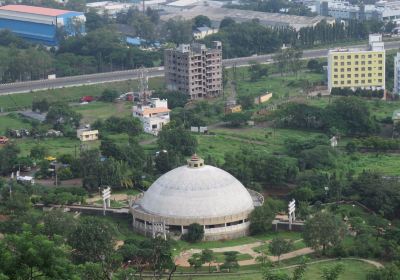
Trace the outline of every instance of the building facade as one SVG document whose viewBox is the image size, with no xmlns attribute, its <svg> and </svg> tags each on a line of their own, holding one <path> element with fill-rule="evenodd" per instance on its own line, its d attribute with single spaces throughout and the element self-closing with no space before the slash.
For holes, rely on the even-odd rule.
<svg viewBox="0 0 400 280">
<path fill-rule="evenodd" d="M 98 140 L 99 135 L 99 131 L 97 130 L 92 130 L 89 128 L 83 128 L 77 130 L 77 137 L 80 141 L 84 142 L 89 141 L 93 141 Z"/>
<path fill-rule="evenodd" d="M 394 82 L 393 93 L 399 95 L 400 93 L 400 53 L 398 52 L 396 56 L 394 58 Z"/>
<path fill-rule="evenodd" d="M 28 40 L 48 46 L 58 46 L 57 33 L 61 29 L 68 35 L 74 35 L 78 33 L 85 34 L 85 23 L 86 19 L 83 13 L 65 10 L 54 9 L 31 6 L 23 5 L 8 5 L 0 7 L 0 30 L 8 29 L 16 35 Z"/>
<path fill-rule="evenodd" d="M 133 116 L 138 118 L 142 121 L 144 131 L 151 134 L 156 135 L 162 130 L 163 126 L 169 123 L 170 119 L 170 109 L 168 109 L 168 105 L 167 100 L 161 100 L 158 98 L 151 98 L 149 102 L 145 101 L 146 102 L 139 102 L 133 106 Z"/>
<path fill-rule="evenodd" d="M 212 48 L 207 48 L 205 45 L 196 43 L 191 45 L 183 44 L 174 49 L 169 49 L 165 51 L 164 59 L 165 79 L 167 89 L 173 91 L 178 91 L 188 95 L 192 99 L 198 99 L 219 96 L 222 92 L 223 88 L 222 83 L 222 46 L 220 41 L 214 41 Z"/>
<path fill-rule="evenodd" d="M 369 35 L 369 45 L 367 49 L 340 49 L 330 50 L 328 53 L 328 88 L 330 92 L 334 88 L 350 88 L 354 90 L 358 88 L 376 90 L 385 90 L 385 53 L 384 44 L 382 41 L 382 36 L 378 34 Z"/>
</svg>

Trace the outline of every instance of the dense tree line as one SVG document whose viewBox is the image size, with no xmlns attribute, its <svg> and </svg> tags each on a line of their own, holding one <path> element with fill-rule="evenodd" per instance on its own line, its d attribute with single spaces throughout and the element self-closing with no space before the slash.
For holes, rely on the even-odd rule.
<svg viewBox="0 0 400 280">
<path fill-rule="evenodd" d="M 281 106 L 280 109 L 275 112 L 273 118 L 278 126 L 295 128 L 324 130 L 333 134 L 339 133 L 350 135 L 369 135 L 378 131 L 379 129 L 377 122 L 372 116 L 367 103 L 361 99 L 356 97 L 342 97 L 335 100 L 325 108 L 321 108 L 307 105 L 306 104 L 288 103 Z"/>
<path fill-rule="evenodd" d="M 383 98 L 384 94 L 384 90 L 374 90 L 362 89 L 358 88 L 354 90 L 347 88 L 332 88 L 331 93 L 332 95 L 341 96 L 354 96 L 372 98 Z"/>
</svg>

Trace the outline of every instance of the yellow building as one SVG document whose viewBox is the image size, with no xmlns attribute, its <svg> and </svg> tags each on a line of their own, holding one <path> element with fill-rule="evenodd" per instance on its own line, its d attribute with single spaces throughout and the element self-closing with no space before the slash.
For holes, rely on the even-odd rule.
<svg viewBox="0 0 400 280">
<path fill-rule="evenodd" d="M 381 35 L 374 34 L 369 36 L 369 45 L 368 49 L 340 49 L 330 50 L 328 54 L 328 86 L 329 92 L 333 88 L 350 88 L 354 90 L 358 88 L 377 90 L 385 89 L 385 54 L 384 45 Z"/>
</svg>

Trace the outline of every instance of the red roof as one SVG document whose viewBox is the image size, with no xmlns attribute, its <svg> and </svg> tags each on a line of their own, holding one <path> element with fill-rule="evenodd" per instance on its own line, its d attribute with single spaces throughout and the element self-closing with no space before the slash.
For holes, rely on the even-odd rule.
<svg viewBox="0 0 400 280">
<path fill-rule="evenodd" d="M 72 11 L 56 9 L 40 7 L 24 5 L 7 5 L 5 6 L 0 7 L 0 10 L 11 11 L 25 13 L 35 14 L 49 16 L 58 16 Z"/>
</svg>

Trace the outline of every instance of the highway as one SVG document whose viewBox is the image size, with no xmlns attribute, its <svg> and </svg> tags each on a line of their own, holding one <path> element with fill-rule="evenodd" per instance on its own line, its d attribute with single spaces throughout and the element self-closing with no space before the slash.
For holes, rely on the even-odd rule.
<svg viewBox="0 0 400 280">
<path fill-rule="evenodd" d="M 0 95 L 4 95 L 50 89 L 86 85 L 103 83 L 121 81 L 138 78 L 140 70 L 137 69 L 133 70 L 128 70 L 93 74 L 58 78 L 49 80 L 43 80 L 20 82 L 5 84 L 0 84 Z M 265 64 L 272 62 L 273 53 L 266 55 L 260 55 L 256 56 L 227 59 L 223 59 L 223 65 L 228 68 L 233 66 L 240 67 L 249 65 L 249 62 L 254 61 Z M 303 59 L 327 57 L 328 49 L 312 49 L 303 51 Z M 163 67 L 154 67 L 152 68 L 146 68 L 145 70 L 148 77 L 159 77 L 164 75 Z M 400 49 L 400 41 L 390 41 L 385 43 L 385 50 Z M 356 46 L 351 46 L 352 48 L 365 47 L 365 45 L 358 45 Z"/>
</svg>

